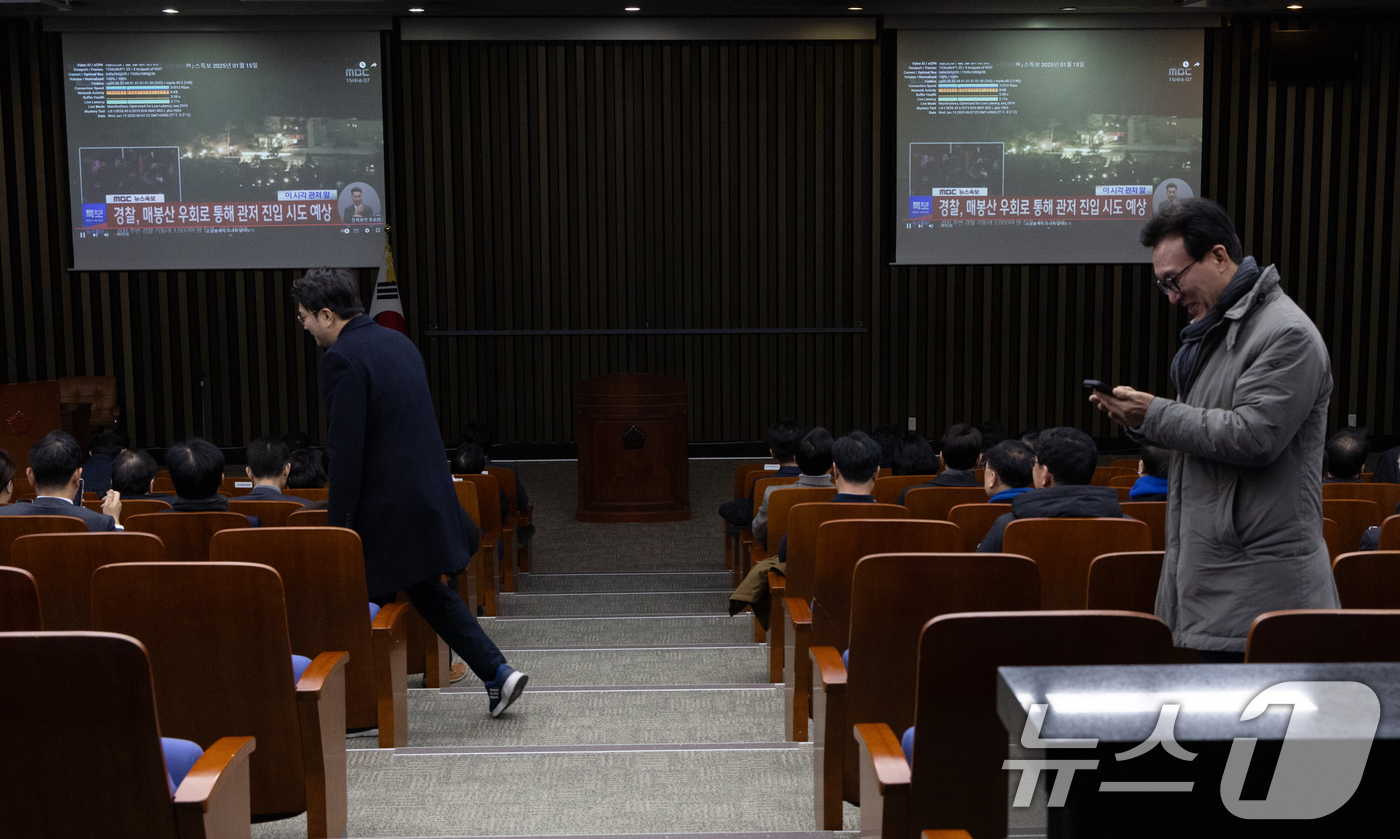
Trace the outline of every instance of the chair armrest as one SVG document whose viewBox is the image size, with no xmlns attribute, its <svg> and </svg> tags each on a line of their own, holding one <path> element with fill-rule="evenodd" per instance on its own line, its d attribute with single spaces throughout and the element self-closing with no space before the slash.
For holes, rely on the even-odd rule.
<svg viewBox="0 0 1400 839">
<path fill-rule="evenodd" d="M 861 817 L 861 832 L 863 839 L 906 836 L 909 817 L 910 770 L 897 740 L 888 725 L 880 722 L 854 725 L 854 735 L 858 745 L 858 763 Z"/>
<path fill-rule="evenodd" d="M 196 761 L 175 793 L 175 809 L 178 831 L 181 839 L 219 839 L 248 836 L 251 822 L 249 757 L 256 747 L 255 737 L 221 737 Z"/>
<path fill-rule="evenodd" d="M 888 790 L 902 786 L 907 787 L 911 779 L 911 769 L 905 757 L 898 739 L 886 723 L 865 723 L 854 725 L 854 736 L 870 757 L 869 768 L 881 794 L 887 794 Z M 863 761 L 862 772 L 863 779 L 866 765 Z"/>
<path fill-rule="evenodd" d="M 306 788 L 307 836 L 345 836 L 348 820 L 347 762 L 345 744 L 345 666 L 350 654 L 346 652 L 323 652 L 316 657 L 298 682 L 296 694 Z"/>
<path fill-rule="evenodd" d="M 846 685 L 847 671 L 841 659 L 841 654 L 832 646 L 816 646 L 809 649 L 809 654 L 824 688 L 837 685 Z"/>
<path fill-rule="evenodd" d="M 373 677 L 376 698 L 379 748 L 395 748 L 407 745 L 407 670 L 408 602 L 394 602 L 383 607 L 372 623 L 372 643 L 374 660 Z"/>
<path fill-rule="evenodd" d="M 320 699 L 324 690 L 330 687 L 337 673 L 343 686 L 344 668 L 349 658 L 349 652 L 324 652 L 316 656 L 296 684 L 296 689 L 299 703 L 306 696 L 316 699 Z"/>
<path fill-rule="evenodd" d="M 778 571 L 774 570 L 770 570 L 767 577 L 769 588 L 774 597 L 781 597 L 783 592 L 785 592 L 786 582 L 785 575 Z"/>
<path fill-rule="evenodd" d="M 800 598 L 786 597 L 784 601 L 787 612 L 794 626 L 810 625 L 812 621 L 810 606 L 806 601 Z"/>
</svg>

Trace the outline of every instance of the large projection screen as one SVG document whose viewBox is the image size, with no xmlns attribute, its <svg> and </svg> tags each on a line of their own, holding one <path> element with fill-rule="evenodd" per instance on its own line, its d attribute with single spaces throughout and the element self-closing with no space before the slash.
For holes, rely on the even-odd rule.
<svg viewBox="0 0 1400 839">
<path fill-rule="evenodd" d="M 900 264 L 1122 263 L 1147 261 L 1151 254 L 1136 242 L 1140 225 L 1165 202 L 1200 194 L 1204 32 L 1200 30 L 1029 30 L 899 31 L 897 38 L 895 261 Z"/>
<path fill-rule="evenodd" d="M 379 33 L 350 31 L 329 33 L 284 32 L 66 33 L 63 40 L 74 256 L 76 270 L 240 269 L 378 265 L 382 258 L 386 204 Z"/>
</svg>

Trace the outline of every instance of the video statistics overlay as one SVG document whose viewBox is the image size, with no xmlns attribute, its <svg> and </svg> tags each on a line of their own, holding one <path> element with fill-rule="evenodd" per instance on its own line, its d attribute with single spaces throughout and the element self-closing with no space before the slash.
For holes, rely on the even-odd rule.
<svg viewBox="0 0 1400 839">
<path fill-rule="evenodd" d="M 63 40 L 75 269 L 98 270 L 368 266 L 380 263 L 384 244 L 384 155 L 379 37 L 374 31 L 329 33 L 66 33 Z"/>
<path fill-rule="evenodd" d="M 990 264 L 1144 262 L 1151 256 L 1137 241 L 1139 227 L 1164 202 L 1200 194 L 1204 37 L 1200 30 L 1105 30 L 927 31 L 901 30 L 897 45 L 895 260 L 902 264 Z"/>
</svg>

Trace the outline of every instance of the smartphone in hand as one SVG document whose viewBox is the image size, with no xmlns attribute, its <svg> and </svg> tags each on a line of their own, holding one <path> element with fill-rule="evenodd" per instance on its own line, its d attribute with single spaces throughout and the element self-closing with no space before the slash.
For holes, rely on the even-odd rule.
<svg viewBox="0 0 1400 839">
<path fill-rule="evenodd" d="M 1086 389 L 1091 389 L 1111 396 L 1114 388 L 1101 380 L 1093 379 L 1084 379 L 1083 384 Z"/>
</svg>

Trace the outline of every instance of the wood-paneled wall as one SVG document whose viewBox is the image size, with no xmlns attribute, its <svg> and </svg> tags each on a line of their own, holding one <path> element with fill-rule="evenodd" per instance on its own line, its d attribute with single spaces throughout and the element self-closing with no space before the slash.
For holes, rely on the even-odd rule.
<svg viewBox="0 0 1400 839">
<path fill-rule="evenodd" d="M 1145 265 L 891 267 L 880 233 L 890 217 L 886 42 L 544 44 L 403 42 L 386 33 L 386 109 L 392 233 L 409 325 L 426 357 L 445 439 L 477 416 L 495 425 L 505 441 L 556 442 L 572 439 L 572 388 L 584 377 L 619 371 L 665 372 L 690 382 L 693 441 L 753 440 L 780 414 L 839 430 L 913 417 L 934 434 L 955 420 L 999 419 L 1014 430 L 1069 423 L 1104 438 L 1113 431 L 1088 410 L 1079 381 L 1089 375 L 1169 394 L 1165 370 L 1185 318 L 1152 288 Z M 314 348 L 290 315 L 290 271 L 71 273 L 59 39 L 24 20 L 0 26 L 0 265 L 3 269 L 4 382 L 93 373 L 118 375 L 133 439 L 156 446 L 202 430 L 221 445 L 236 446 L 261 433 L 320 428 Z M 1239 19 L 1207 34 L 1205 191 L 1233 212 L 1249 253 L 1280 266 L 1287 288 L 1316 319 L 1331 347 L 1336 375 L 1333 426 L 1353 413 L 1376 434 L 1397 435 L 1395 329 L 1400 309 L 1400 220 L 1396 217 L 1400 17 Z M 1359 81 L 1313 86 L 1271 85 L 1267 72 L 1270 29 L 1359 24 L 1364 28 Z M 769 330 L 751 334 L 427 336 L 435 331 L 646 330 Z"/>
</svg>

